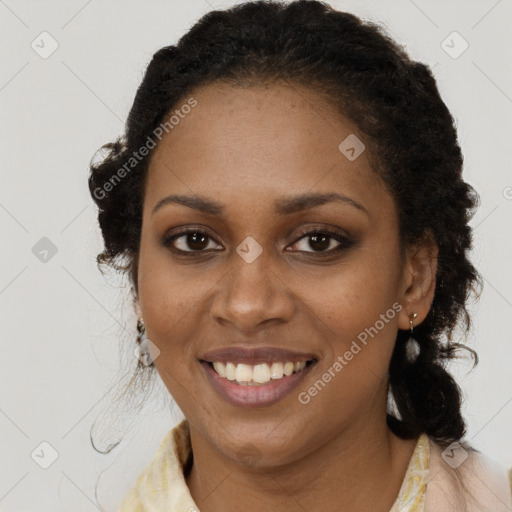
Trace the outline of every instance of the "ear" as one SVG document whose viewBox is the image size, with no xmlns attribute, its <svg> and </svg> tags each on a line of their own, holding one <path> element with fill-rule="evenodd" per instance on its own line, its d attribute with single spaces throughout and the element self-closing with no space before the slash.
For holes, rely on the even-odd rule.
<svg viewBox="0 0 512 512">
<path fill-rule="evenodd" d="M 437 266 L 438 246 L 432 233 L 429 230 L 422 239 L 413 246 L 407 249 L 403 273 L 403 284 L 401 292 L 400 302 L 403 307 L 399 315 L 398 325 L 399 329 L 406 330 L 410 330 L 410 315 L 417 312 L 417 316 L 413 321 L 413 327 L 421 323 L 427 316 L 434 298 L 436 282 Z"/>
</svg>

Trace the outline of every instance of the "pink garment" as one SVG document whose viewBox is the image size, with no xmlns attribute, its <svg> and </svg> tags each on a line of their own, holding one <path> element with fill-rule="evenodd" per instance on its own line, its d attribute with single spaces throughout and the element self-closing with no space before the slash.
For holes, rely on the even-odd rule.
<svg viewBox="0 0 512 512">
<path fill-rule="evenodd" d="M 446 453 L 443 459 L 443 449 L 429 439 L 430 455 L 430 460 L 426 491 L 424 512 L 512 512 L 512 473 L 496 462 L 479 452 L 468 450 L 462 453 L 467 454 L 467 459 L 456 468 L 460 473 L 466 487 L 474 499 L 461 489 L 455 474 L 455 469 L 450 466 Z"/>
</svg>

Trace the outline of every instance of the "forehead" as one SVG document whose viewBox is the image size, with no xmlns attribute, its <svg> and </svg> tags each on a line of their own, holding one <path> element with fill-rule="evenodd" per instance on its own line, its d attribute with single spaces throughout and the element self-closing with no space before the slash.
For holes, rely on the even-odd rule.
<svg viewBox="0 0 512 512">
<path fill-rule="evenodd" d="M 310 192 L 337 192 L 353 196 L 363 203 L 371 203 L 376 206 L 390 200 L 370 165 L 367 147 L 354 159 L 349 159 L 339 146 L 345 141 L 365 142 L 356 125 L 343 116 L 324 97 L 305 87 L 288 85 L 259 85 L 241 87 L 218 83 L 197 88 L 175 105 L 173 113 L 192 98 L 196 103 L 192 109 L 184 109 L 177 123 L 165 134 L 152 156 L 148 172 L 145 202 L 153 205 L 166 194 L 194 192 L 203 195 L 214 196 L 229 203 L 244 193 L 247 198 L 267 200 L 272 197 Z M 355 149 L 361 151 L 362 145 Z"/>
</svg>

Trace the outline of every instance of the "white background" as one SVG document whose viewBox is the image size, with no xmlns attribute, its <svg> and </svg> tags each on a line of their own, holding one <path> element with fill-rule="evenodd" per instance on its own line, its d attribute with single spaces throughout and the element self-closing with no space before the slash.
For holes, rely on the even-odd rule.
<svg viewBox="0 0 512 512">
<path fill-rule="evenodd" d="M 145 1 L 68 0 L 54 1 L 0 0 L 0 136 L 1 142 L 0 233 L 2 244 L 0 272 L 1 355 L 0 360 L 0 511 L 98 511 L 97 499 L 105 511 L 114 511 L 142 468 L 151 460 L 164 434 L 182 417 L 165 399 L 166 391 L 158 382 L 146 413 L 137 417 L 130 430 L 131 417 L 113 411 L 112 435 L 125 434 L 123 442 L 107 456 L 93 451 L 88 437 L 92 422 L 115 405 L 109 393 L 124 365 L 120 355 L 120 346 L 131 348 L 136 330 L 126 282 L 113 276 L 103 278 L 95 266 L 95 256 L 103 248 L 94 207 L 87 188 L 88 164 L 96 149 L 121 133 L 138 84 L 154 51 L 174 42 L 205 12 L 237 3 L 211 0 Z M 512 344 L 510 320 L 512 312 L 512 237 L 512 176 L 510 162 L 512 96 L 511 1 L 354 0 L 329 2 L 333 6 L 385 24 L 415 59 L 433 65 L 442 96 L 456 119 L 465 160 L 465 177 L 481 195 L 482 204 L 471 224 L 476 229 L 473 259 L 486 281 L 480 301 L 472 307 L 474 327 L 467 343 L 478 351 L 482 362 L 467 376 L 468 364 L 456 371 L 466 397 L 464 412 L 469 425 L 467 441 L 503 464 L 512 467 Z M 60 46 L 48 59 L 42 59 L 30 46 L 43 30 L 49 32 Z M 440 44 L 452 31 L 458 31 L 470 46 L 457 60 L 449 56 Z M 47 470 L 38 467 L 30 454 L 45 440 L 60 454 Z M 50 238 L 58 252 L 44 264 L 31 251 L 42 237 Z M 93 490 L 99 477 L 98 498 Z"/>
</svg>

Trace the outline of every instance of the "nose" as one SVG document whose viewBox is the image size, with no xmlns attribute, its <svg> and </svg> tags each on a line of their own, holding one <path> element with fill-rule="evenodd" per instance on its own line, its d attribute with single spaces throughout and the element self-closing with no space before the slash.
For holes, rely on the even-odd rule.
<svg viewBox="0 0 512 512">
<path fill-rule="evenodd" d="M 242 332 L 251 332 L 290 321 L 294 313 L 295 306 L 292 293 L 288 287 L 262 254 L 255 261 L 248 263 L 235 254 L 235 260 L 231 270 L 221 281 L 221 288 L 215 296 L 210 309 L 211 317 L 217 322 L 223 325 L 230 325 Z"/>
</svg>

